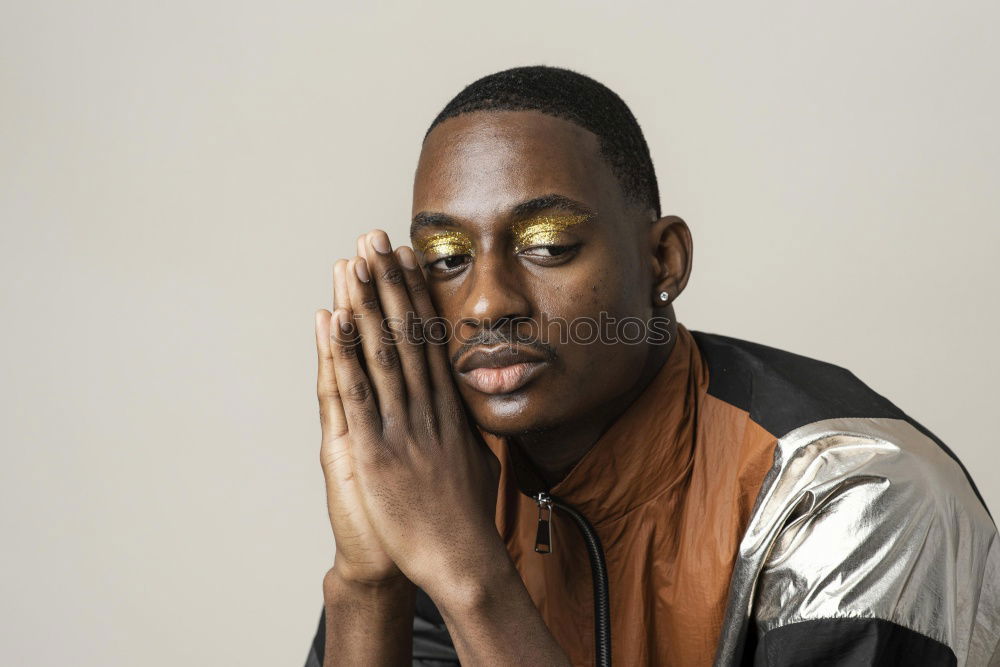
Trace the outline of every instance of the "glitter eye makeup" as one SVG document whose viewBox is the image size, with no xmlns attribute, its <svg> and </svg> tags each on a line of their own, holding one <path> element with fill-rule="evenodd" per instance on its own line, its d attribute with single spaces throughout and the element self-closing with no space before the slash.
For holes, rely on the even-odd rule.
<svg viewBox="0 0 1000 667">
<path fill-rule="evenodd" d="M 468 235 L 457 231 L 442 231 L 430 235 L 416 244 L 419 251 L 426 256 L 431 255 L 442 257 L 461 255 L 474 255 L 472 242 Z"/>
<path fill-rule="evenodd" d="M 570 227 L 589 220 L 591 215 L 548 215 L 538 216 L 516 223 L 512 229 L 515 252 L 519 252 L 526 248 L 534 246 L 547 246 L 559 245 L 559 234 Z"/>
</svg>

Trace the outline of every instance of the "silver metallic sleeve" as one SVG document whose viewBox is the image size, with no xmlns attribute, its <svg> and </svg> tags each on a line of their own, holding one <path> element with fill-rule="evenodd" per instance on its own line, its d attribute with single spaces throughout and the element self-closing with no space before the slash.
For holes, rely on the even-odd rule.
<svg viewBox="0 0 1000 667">
<path fill-rule="evenodd" d="M 740 550 L 740 556 L 731 586 L 730 602 L 717 664 L 729 664 L 743 643 L 749 624 L 754 624 L 758 638 L 790 624 L 821 619 L 883 619 L 930 638 L 950 648 L 960 665 L 1000 665 L 1000 547 L 996 527 L 956 462 L 933 441 L 904 420 L 851 418 L 820 421 L 795 430 L 779 440 L 773 469 L 769 472 Z"/>
</svg>

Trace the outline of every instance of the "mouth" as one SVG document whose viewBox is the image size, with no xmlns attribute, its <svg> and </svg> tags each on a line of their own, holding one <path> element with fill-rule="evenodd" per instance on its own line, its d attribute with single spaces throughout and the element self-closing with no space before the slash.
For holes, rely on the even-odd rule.
<svg viewBox="0 0 1000 667">
<path fill-rule="evenodd" d="M 456 367 L 459 379 L 473 389 L 486 394 L 505 394 L 513 392 L 523 387 L 543 370 L 548 363 L 548 359 L 533 349 L 512 345 L 503 345 L 498 347 L 476 348 L 461 357 Z"/>
</svg>

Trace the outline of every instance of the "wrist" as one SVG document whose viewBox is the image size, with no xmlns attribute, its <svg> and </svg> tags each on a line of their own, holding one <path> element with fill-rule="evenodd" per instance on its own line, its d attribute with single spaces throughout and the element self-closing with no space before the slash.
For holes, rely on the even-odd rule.
<svg viewBox="0 0 1000 667">
<path fill-rule="evenodd" d="M 421 586 L 434 601 L 443 614 L 457 615 L 482 611 L 496 605 L 497 601 L 508 595 L 514 586 L 523 588 L 523 583 L 502 541 L 497 536 L 496 545 L 489 549 L 484 550 L 470 562 L 440 570 L 440 574 Z"/>
<path fill-rule="evenodd" d="M 410 665 L 412 653 L 412 634 L 415 600 L 415 588 L 405 577 L 369 582 L 344 579 L 336 568 L 330 568 L 323 580 L 325 623 L 324 663 L 331 665 Z"/>
<path fill-rule="evenodd" d="M 327 603 L 347 597 L 374 600 L 384 598 L 388 600 L 395 599 L 404 599 L 414 594 L 415 586 L 402 573 L 389 577 L 373 579 L 367 578 L 354 573 L 347 568 L 339 567 L 335 564 L 324 576 L 323 585 L 324 598 Z"/>
<path fill-rule="evenodd" d="M 511 558 L 504 547 L 502 557 L 493 558 L 491 567 L 483 569 L 477 577 L 462 578 L 429 593 L 445 622 L 460 657 L 471 664 L 527 664 L 570 665 L 565 653 L 555 640 L 529 594 Z M 494 644 L 488 638 L 507 637 Z M 516 637 L 517 641 L 511 643 L 508 637 Z"/>
</svg>

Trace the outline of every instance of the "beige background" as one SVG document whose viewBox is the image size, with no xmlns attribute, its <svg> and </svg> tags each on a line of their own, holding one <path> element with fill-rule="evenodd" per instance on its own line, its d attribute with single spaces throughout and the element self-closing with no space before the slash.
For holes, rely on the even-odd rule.
<svg viewBox="0 0 1000 667">
<path fill-rule="evenodd" d="M 1000 50 L 995 39 L 1000 6 L 993 2 L 547 3 L 368 4 L 249 2 L 2 2 L 0 13 L 0 219 L 2 508 L 0 663 L 7 665 L 302 665 L 321 609 L 321 577 L 332 561 L 332 539 L 325 514 L 314 390 L 313 311 L 328 304 L 331 263 L 351 250 L 354 234 L 379 225 L 404 242 L 415 161 L 426 125 L 453 94 L 478 76 L 513 65 L 542 63 L 576 67 L 623 95 L 642 123 L 657 167 L 665 210 L 688 219 L 696 242 L 695 273 L 676 308 L 687 327 L 745 338 L 845 365 L 947 441 L 972 470 L 994 512 L 1000 511 L 997 465 L 998 287 L 1000 140 Z"/>
</svg>

